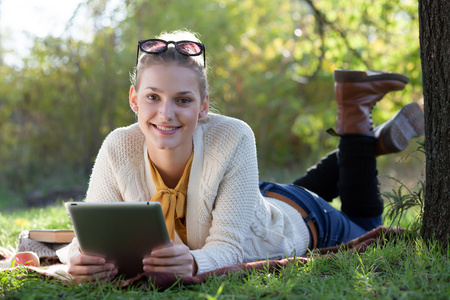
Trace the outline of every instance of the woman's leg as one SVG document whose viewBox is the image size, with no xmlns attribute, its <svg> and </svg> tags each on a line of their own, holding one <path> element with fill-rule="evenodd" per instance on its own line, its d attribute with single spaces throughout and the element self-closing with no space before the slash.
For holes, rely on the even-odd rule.
<svg viewBox="0 0 450 300">
<path fill-rule="evenodd" d="M 355 134 L 342 136 L 337 150 L 330 153 L 315 166 L 307 171 L 306 175 L 296 180 L 294 184 L 313 192 L 328 202 L 339 195 L 342 204 L 341 210 L 345 215 L 319 202 L 320 208 L 328 211 L 332 215 L 321 218 L 335 223 L 334 225 L 324 224 L 323 227 L 334 231 L 326 238 L 327 242 L 341 238 L 345 238 L 340 242 L 346 242 L 350 238 L 361 235 L 361 229 L 353 227 L 354 223 L 365 230 L 362 234 L 382 224 L 383 203 L 379 189 L 378 174 L 376 166 L 375 151 L 376 138 L 368 136 Z M 351 229 L 347 233 L 346 229 Z"/>
<path fill-rule="evenodd" d="M 337 156 L 338 150 L 336 149 L 321 159 L 321 161 L 314 166 L 308 169 L 305 175 L 297 179 L 293 182 L 294 184 L 305 188 L 317 194 L 329 203 L 339 196 L 338 185 L 339 177 L 338 154 Z"/>
<path fill-rule="evenodd" d="M 317 194 L 329 203 L 336 197 L 340 196 L 342 204 L 341 210 L 353 221 L 365 229 L 370 230 L 381 225 L 381 214 L 383 210 L 383 203 L 380 195 L 375 156 L 375 138 L 361 135 L 348 135 L 341 138 L 339 146 L 339 150 L 335 150 L 322 159 L 316 166 L 308 170 L 306 175 L 294 181 L 294 184 L 305 188 Z"/>
<path fill-rule="evenodd" d="M 381 216 L 384 207 L 379 188 L 378 174 L 376 166 L 375 149 L 375 145 L 376 141 L 374 137 L 359 135 L 347 135 L 341 137 L 338 155 L 339 174 L 338 189 L 342 205 L 340 210 L 344 213 L 354 222 L 363 228 L 368 231 L 381 225 L 382 223 Z"/>
<path fill-rule="evenodd" d="M 406 105 L 395 114 L 393 118 L 378 126 L 374 129 L 375 143 L 375 156 L 377 156 L 399 152 L 407 148 L 410 139 L 424 134 L 424 114 L 422 108 L 416 103 L 413 102 Z M 325 156 L 314 166 L 308 169 L 305 175 L 292 182 L 297 185 L 305 188 L 317 194 L 329 203 L 339 196 L 339 190 L 338 186 L 340 169 L 338 159 L 338 148 Z"/>
<path fill-rule="evenodd" d="M 338 148 L 326 156 L 314 167 L 308 170 L 307 174 L 289 185 L 282 185 L 271 183 L 261 183 L 260 187 L 264 195 L 268 191 L 280 194 L 292 200 L 309 215 L 305 220 L 313 219 L 318 235 L 318 242 L 317 247 L 321 248 L 333 246 L 350 241 L 381 225 L 382 221 L 383 203 L 381 198 L 377 176 L 376 155 L 386 154 L 403 150 L 407 146 L 388 149 L 384 148 L 383 153 L 378 153 L 378 147 L 379 141 L 378 137 L 367 134 L 345 134 L 341 136 Z M 397 129 L 385 132 L 384 138 L 395 141 L 396 138 L 411 138 L 404 134 L 398 135 L 398 132 L 408 132 L 398 128 L 417 127 L 416 133 L 423 131 L 423 121 L 417 121 L 418 117 L 423 118 L 423 111 L 418 107 L 411 115 L 411 105 L 406 105 L 407 109 L 402 108 L 395 117 L 384 124 L 383 128 L 397 128 Z M 329 197 L 330 201 L 336 196 L 340 196 L 342 204 L 341 212 L 334 208 L 320 196 Z M 404 119 L 407 119 L 409 125 L 405 125 Z"/>
<path fill-rule="evenodd" d="M 401 151 L 406 147 L 410 138 L 423 134 L 423 126 L 414 126 L 424 114 L 418 105 L 410 105 L 406 106 L 390 120 L 374 131 L 370 114 L 373 106 L 388 92 L 402 89 L 408 81 L 407 77 L 399 74 L 378 72 L 363 72 L 344 70 L 335 70 L 335 97 L 338 105 L 337 128 L 337 135 L 341 136 L 339 151 L 335 151 L 326 156 L 319 164 L 308 170 L 306 175 L 293 182 L 323 196 L 328 202 L 338 195 L 341 199 L 343 214 L 337 217 L 333 210 L 333 217 L 322 219 L 327 220 L 322 227 L 330 229 L 332 236 L 344 237 L 342 243 L 352 236 L 362 234 L 358 227 L 368 231 L 381 225 L 381 215 L 383 211 L 383 204 L 378 185 L 377 173 L 375 156 Z M 323 210 L 328 211 L 320 201 L 316 201 Z M 401 143 L 390 143 L 400 139 L 407 140 Z M 339 228 L 337 232 L 333 229 Z"/>
</svg>

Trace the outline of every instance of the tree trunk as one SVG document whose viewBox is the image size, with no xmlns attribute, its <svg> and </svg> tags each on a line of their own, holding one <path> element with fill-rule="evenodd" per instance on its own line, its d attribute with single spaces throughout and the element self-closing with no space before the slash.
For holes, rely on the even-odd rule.
<svg viewBox="0 0 450 300">
<path fill-rule="evenodd" d="M 450 83 L 449 79 L 450 69 L 450 0 L 419 0 L 420 47 L 422 68 L 425 120 L 426 179 L 425 198 L 425 204 L 421 236 L 427 241 L 436 241 L 446 248 L 450 243 Z"/>
</svg>

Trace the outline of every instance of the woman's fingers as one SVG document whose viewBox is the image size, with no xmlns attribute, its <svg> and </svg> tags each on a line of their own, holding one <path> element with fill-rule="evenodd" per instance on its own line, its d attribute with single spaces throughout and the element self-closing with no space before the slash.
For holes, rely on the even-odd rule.
<svg viewBox="0 0 450 300">
<path fill-rule="evenodd" d="M 189 253 L 189 249 L 187 246 L 183 245 L 172 245 L 174 246 L 156 249 L 152 251 L 150 257 L 154 257 L 163 258 L 165 257 L 169 258 L 181 256 L 185 255 Z"/>
<path fill-rule="evenodd" d="M 84 282 L 92 280 L 109 280 L 113 278 L 117 275 L 118 271 L 115 265 L 111 263 L 107 263 L 104 258 L 84 254 L 80 254 L 75 256 L 70 259 L 69 265 L 68 272 L 76 282 Z"/>
<path fill-rule="evenodd" d="M 70 267 L 68 272 L 69 272 L 76 283 L 91 281 L 92 280 L 109 280 L 113 279 L 118 272 L 118 270 L 113 267 L 112 269 L 106 269 L 102 267 L 95 266 L 91 266 L 87 268 L 82 267 L 80 268 L 74 267 Z"/>
<path fill-rule="evenodd" d="M 102 265 L 106 263 L 106 260 L 102 257 L 94 256 L 81 253 L 81 254 L 73 256 L 70 260 L 70 265 Z"/>
<path fill-rule="evenodd" d="M 144 271 L 161 272 L 167 272 L 179 274 L 183 274 L 191 276 L 194 272 L 194 265 L 195 263 L 192 255 L 191 255 L 188 247 L 184 245 L 173 245 L 175 246 L 164 248 L 159 249 L 152 251 L 150 256 L 144 258 L 143 263 L 144 267 Z"/>
<path fill-rule="evenodd" d="M 114 265 L 115 264 L 111 264 L 107 263 L 109 264 L 97 265 L 70 265 L 69 268 L 69 272 L 70 274 L 81 275 L 92 275 L 100 273 L 108 272 L 112 272 L 116 269 Z"/>
<path fill-rule="evenodd" d="M 185 275 L 192 276 L 193 274 L 193 270 L 192 263 L 176 265 L 168 265 L 160 264 L 162 265 L 150 264 L 152 263 L 144 265 L 143 270 L 146 272 L 155 272 L 174 273 L 180 275 Z"/>
<path fill-rule="evenodd" d="M 89 282 L 93 281 L 96 282 L 107 282 L 111 280 L 117 275 L 117 271 L 112 270 L 114 271 L 107 271 L 99 273 L 92 274 L 86 275 L 72 275 L 73 280 L 78 283 Z"/>
</svg>

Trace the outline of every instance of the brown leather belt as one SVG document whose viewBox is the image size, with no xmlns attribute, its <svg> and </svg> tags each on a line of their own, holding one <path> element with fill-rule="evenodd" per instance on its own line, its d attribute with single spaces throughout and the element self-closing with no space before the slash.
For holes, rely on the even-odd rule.
<svg viewBox="0 0 450 300">
<path fill-rule="evenodd" d="M 285 196 L 271 191 L 266 191 L 265 196 L 280 200 L 288 204 L 293 207 L 302 215 L 303 219 L 307 219 L 308 215 L 299 205 L 292 200 Z M 317 246 L 318 240 L 318 236 L 316 228 L 312 220 L 310 220 L 306 223 L 309 229 L 312 242 L 311 241 L 310 246 L 312 245 L 312 249 L 316 248 Z"/>
</svg>

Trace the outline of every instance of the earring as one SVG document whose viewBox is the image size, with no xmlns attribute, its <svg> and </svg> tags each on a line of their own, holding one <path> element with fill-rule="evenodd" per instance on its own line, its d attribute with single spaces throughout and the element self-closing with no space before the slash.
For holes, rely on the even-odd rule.
<svg viewBox="0 0 450 300">
<path fill-rule="evenodd" d="M 138 111 L 138 106 L 136 105 L 133 106 L 133 110 L 136 114 Z"/>
</svg>

